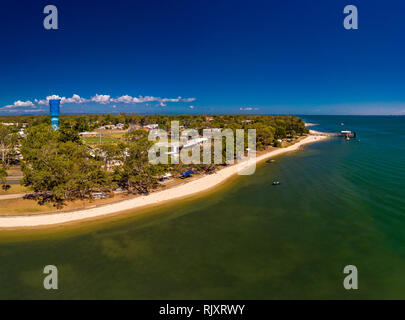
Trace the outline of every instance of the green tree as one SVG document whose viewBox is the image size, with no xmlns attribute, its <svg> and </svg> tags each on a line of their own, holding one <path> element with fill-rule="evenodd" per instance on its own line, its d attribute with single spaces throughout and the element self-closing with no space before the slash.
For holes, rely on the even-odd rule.
<svg viewBox="0 0 405 320">
<path fill-rule="evenodd" d="M 104 167 L 106 171 L 114 162 L 119 163 L 121 163 L 123 159 L 123 155 L 125 150 L 125 144 L 123 143 L 105 143 L 107 144 L 102 144 L 100 147 L 100 158 L 104 160 L 105 165 Z"/>
<path fill-rule="evenodd" d="M 120 187 L 124 188 L 133 193 L 147 193 L 158 186 L 158 178 L 164 171 L 165 166 L 153 164 L 149 162 L 148 152 L 154 143 L 147 139 L 147 132 L 140 130 L 134 130 L 125 137 L 127 144 L 122 166 L 116 168 L 115 173 Z"/>
<path fill-rule="evenodd" d="M 59 133 L 55 132 L 47 127 L 41 125 L 30 129 L 21 149 L 24 160 L 22 163 L 23 179 L 23 184 L 32 188 L 36 193 L 36 197 L 39 203 L 52 202 L 55 206 L 60 207 L 68 200 L 91 198 L 94 191 L 103 191 L 110 192 L 114 187 L 110 174 L 102 170 L 103 162 L 98 160 L 87 146 L 71 141 L 66 142 L 59 140 Z"/>
<path fill-rule="evenodd" d="M 7 182 L 6 178 L 8 174 L 7 173 L 6 169 L 2 168 L 0 168 L 0 184 L 1 184 L 3 189 L 6 189 L 7 183 Z"/>
<path fill-rule="evenodd" d="M 9 127 L 2 124 L 0 124 L 0 149 L 1 163 L 3 168 L 7 168 L 9 167 L 12 160 L 12 159 L 16 157 L 16 149 L 18 142 L 18 137 L 16 133 L 12 132 L 12 131 Z"/>
<path fill-rule="evenodd" d="M 77 130 L 74 129 L 69 127 L 61 127 L 58 131 L 59 136 L 58 139 L 63 142 L 71 141 L 76 143 L 80 143 L 81 141 L 80 137 Z"/>
</svg>

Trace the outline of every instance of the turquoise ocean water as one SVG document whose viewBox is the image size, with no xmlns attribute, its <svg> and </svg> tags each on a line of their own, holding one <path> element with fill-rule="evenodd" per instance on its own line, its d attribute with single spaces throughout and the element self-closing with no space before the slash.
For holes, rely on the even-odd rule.
<svg viewBox="0 0 405 320">
<path fill-rule="evenodd" d="M 356 131 L 360 142 L 334 138 L 307 146 L 303 150 L 279 156 L 274 164 L 264 164 L 258 167 L 255 175 L 237 177 L 223 187 L 196 199 L 186 200 L 160 208 L 150 209 L 138 217 L 126 217 L 78 227 L 53 230 L 21 232 L 0 232 L 0 299 L 23 298 L 55 298 L 78 299 L 87 298 L 142 299 L 308 299 L 405 298 L 405 117 L 337 116 L 302 116 L 305 121 L 320 124 L 313 129 L 335 132 L 346 129 Z M 42 289 L 43 267 L 49 264 L 57 265 L 59 272 L 59 289 L 54 292 Z M 358 267 L 359 289 L 348 291 L 343 288 L 343 267 L 350 264 Z M 270 185 L 275 179 L 283 183 L 279 186 Z"/>
</svg>

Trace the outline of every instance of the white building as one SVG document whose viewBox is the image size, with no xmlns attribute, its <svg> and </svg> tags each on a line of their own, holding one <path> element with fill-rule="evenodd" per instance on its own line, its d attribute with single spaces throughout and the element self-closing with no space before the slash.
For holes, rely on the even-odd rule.
<svg viewBox="0 0 405 320">
<path fill-rule="evenodd" d="M 101 135 L 97 132 L 81 132 L 80 131 L 79 136 L 84 137 L 95 137 Z"/>
<path fill-rule="evenodd" d="M 158 129 L 159 127 L 159 125 L 157 124 L 149 124 L 142 127 L 145 129 L 151 130 L 155 129 Z"/>
</svg>

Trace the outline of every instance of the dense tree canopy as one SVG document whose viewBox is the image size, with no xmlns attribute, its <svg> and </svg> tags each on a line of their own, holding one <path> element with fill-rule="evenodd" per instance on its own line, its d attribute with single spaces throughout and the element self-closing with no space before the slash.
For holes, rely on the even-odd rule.
<svg viewBox="0 0 405 320">
<path fill-rule="evenodd" d="M 54 203 L 59 207 L 67 200 L 82 199 L 91 197 L 92 192 L 101 190 L 107 192 L 112 190 L 113 184 L 111 178 L 102 168 L 103 163 L 92 155 L 88 147 L 80 143 L 73 141 L 64 141 L 65 137 L 63 133 L 53 131 L 49 126 L 43 125 L 39 125 L 28 130 L 27 136 L 22 145 L 21 150 L 24 160 L 22 164 L 22 170 L 24 175 L 23 182 L 24 186 L 29 186 L 37 193 L 37 197 L 40 203 L 50 201 Z"/>
<path fill-rule="evenodd" d="M 16 159 L 16 147 L 18 143 L 18 137 L 17 133 L 13 131 L 13 127 L 6 126 L 0 123 L 0 158 L 2 168 L 8 168 L 12 161 Z"/>
</svg>

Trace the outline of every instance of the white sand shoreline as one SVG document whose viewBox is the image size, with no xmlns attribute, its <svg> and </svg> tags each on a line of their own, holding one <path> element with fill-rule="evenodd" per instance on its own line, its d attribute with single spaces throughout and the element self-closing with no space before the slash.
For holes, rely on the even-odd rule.
<svg viewBox="0 0 405 320">
<path fill-rule="evenodd" d="M 232 176 L 238 173 L 238 171 L 246 167 L 246 162 L 233 165 L 222 169 L 215 173 L 166 190 L 154 192 L 148 195 L 138 197 L 133 199 L 125 200 L 92 208 L 66 212 L 30 215 L 26 215 L 0 216 L 0 229 L 10 229 L 52 226 L 95 218 L 114 214 L 118 212 L 164 203 L 172 200 L 191 196 L 210 189 L 218 185 Z M 255 158 L 255 163 L 260 162 L 270 157 L 296 150 L 301 146 L 310 143 L 320 141 L 327 138 L 326 136 L 313 133 L 302 140 L 288 147 L 273 150 Z"/>
<path fill-rule="evenodd" d="M 305 127 L 310 127 L 319 125 L 320 124 L 314 123 L 305 123 Z"/>
</svg>

